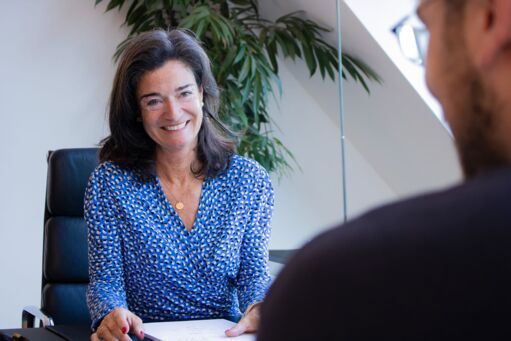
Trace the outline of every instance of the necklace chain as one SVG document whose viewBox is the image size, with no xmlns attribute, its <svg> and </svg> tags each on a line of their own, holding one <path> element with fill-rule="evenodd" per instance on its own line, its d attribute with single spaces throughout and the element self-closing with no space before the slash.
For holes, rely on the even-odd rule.
<svg viewBox="0 0 511 341">
<path fill-rule="evenodd" d="M 172 193 L 170 189 L 167 189 L 167 191 L 170 196 L 172 200 L 175 204 L 173 206 L 176 210 L 180 211 L 184 209 L 185 207 L 184 203 L 181 201 L 176 199 Z M 171 204 L 172 206 L 172 201 Z"/>
<path fill-rule="evenodd" d="M 170 202 L 173 207 L 178 211 L 180 211 L 184 209 L 185 208 L 185 204 L 181 200 L 177 200 L 173 194 L 171 188 L 172 186 L 167 181 L 162 181 L 162 179 L 160 179 L 160 182 L 163 188 L 166 189 L 165 194 L 167 194 L 170 196 L 171 202 Z M 165 186 L 163 183 L 165 182 Z M 204 180 L 201 181 L 204 182 Z M 174 204 L 171 203 L 174 202 Z"/>
</svg>

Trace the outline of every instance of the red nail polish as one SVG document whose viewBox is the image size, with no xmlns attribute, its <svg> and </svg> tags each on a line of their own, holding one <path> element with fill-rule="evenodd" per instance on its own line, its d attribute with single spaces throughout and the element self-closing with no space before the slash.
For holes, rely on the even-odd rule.
<svg viewBox="0 0 511 341">
<path fill-rule="evenodd" d="M 142 331 L 140 331 L 140 336 L 143 340 L 144 336 L 144 332 Z"/>
<path fill-rule="evenodd" d="M 127 332 L 127 328 L 126 327 L 122 327 L 122 330 L 121 330 L 123 334 L 126 334 Z"/>
</svg>

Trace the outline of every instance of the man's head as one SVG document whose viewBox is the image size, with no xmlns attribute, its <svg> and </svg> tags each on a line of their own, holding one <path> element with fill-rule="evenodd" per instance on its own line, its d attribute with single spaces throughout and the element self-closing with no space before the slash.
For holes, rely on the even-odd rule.
<svg viewBox="0 0 511 341">
<path fill-rule="evenodd" d="M 454 134 L 462 165 L 466 176 L 471 177 L 485 170 L 511 164 L 511 0 L 422 0 L 419 6 L 418 14 L 428 28 L 430 35 L 426 68 L 427 85 L 443 106 L 445 118 Z"/>
</svg>

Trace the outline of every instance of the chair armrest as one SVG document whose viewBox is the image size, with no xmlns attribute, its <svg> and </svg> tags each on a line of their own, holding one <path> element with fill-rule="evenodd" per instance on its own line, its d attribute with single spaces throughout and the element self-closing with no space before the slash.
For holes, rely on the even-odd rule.
<svg viewBox="0 0 511 341">
<path fill-rule="evenodd" d="M 22 316 L 22 328 L 32 328 L 36 327 L 35 324 L 36 319 L 39 320 L 42 327 L 53 326 L 54 324 L 53 319 L 49 316 L 45 314 L 38 308 L 34 306 L 27 306 L 23 309 Z"/>
</svg>

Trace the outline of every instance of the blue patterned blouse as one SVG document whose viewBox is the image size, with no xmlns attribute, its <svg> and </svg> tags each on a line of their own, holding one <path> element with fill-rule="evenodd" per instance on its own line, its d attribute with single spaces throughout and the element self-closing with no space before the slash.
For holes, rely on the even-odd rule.
<svg viewBox="0 0 511 341">
<path fill-rule="evenodd" d="M 175 210 L 167 200 L 157 177 L 143 181 L 136 172 L 123 169 L 111 162 L 102 163 L 91 175 L 85 196 L 85 218 L 88 229 L 90 283 L 86 294 L 94 329 L 104 316 L 117 307 L 124 307 L 135 313 L 144 321 L 174 320 L 229 317 L 238 317 L 251 304 L 262 300 L 270 284 L 270 278 L 267 265 L 270 224 L 273 208 L 273 189 L 267 172 L 255 161 L 236 155 L 231 158 L 230 167 L 222 175 L 204 180 L 196 219 L 191 232 L 187 231 Z"/>
</svg>

